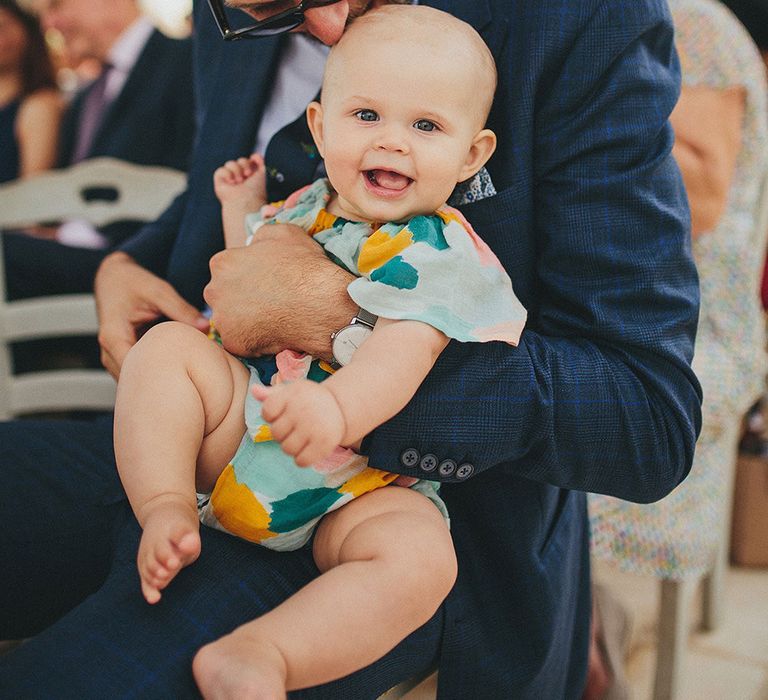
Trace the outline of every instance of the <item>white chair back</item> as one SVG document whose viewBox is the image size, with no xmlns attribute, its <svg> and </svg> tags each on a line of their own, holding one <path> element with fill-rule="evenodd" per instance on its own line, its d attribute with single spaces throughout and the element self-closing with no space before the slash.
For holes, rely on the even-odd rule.
<svg viewBox="0 0 768 700">
<path fill-rule="evenodd" d="M 155 166 L 141 166 L 110 158 L 99 158 L 82 162 L 68 169 L 52 171 L 0 186 L 0 228 L 17 228 L 66 219 L 83 219 L 98 227 L 119 220 L 150 221 L 157 217 L 185 186 L 186 178 L 182 172 Z M 91 294 L 59 295 L 12 301 L 6 300 L 5 265 L 0 247 L 0 420 L 27 414 L 76 410 L 109 410 L 114 405 L 115 383 L 105 371 L 92 369 L 49 369 L 16 375 L 13 370 L 11 344 L 22 341 L 97 334 L 98 328 L 94 298 Z"/>
</svg>

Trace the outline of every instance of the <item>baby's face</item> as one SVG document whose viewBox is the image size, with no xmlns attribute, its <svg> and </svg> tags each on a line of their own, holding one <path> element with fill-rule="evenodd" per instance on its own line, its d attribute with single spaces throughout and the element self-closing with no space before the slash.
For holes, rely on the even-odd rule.
<svg viewBox="0 0 768 700">
<path fill-rule="evenodd" d="M 484 124 L 472 101 L 473 89 L 471 72 L 457 70 L 432 52 L 415 48 L 412 52 L 368 49 L 354 62 L 346 53 L 335 65 L 323 88 L 321 123 L 318 144 L 323 155 L 329 179 L 338 193 L 338 207 L 348 219 L 380 222 L 404 220 L 417 214 L 431 213 L 444 204 L 458 182 L 471 176 L 477 168 L 468 167 L 474 141 Z"/>
</svg>

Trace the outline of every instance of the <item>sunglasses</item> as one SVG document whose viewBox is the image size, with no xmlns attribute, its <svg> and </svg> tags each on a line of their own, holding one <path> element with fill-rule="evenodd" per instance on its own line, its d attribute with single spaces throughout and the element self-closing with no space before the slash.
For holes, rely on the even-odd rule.
<svg viewBox="0 0 768 700">
<path fill-rule="evenodd" d="M 236 29 L 231 29 L 224 7 L 224 0 L 207 0 L 220 33 L 225 41 L 233 41 L 245 38 L 256 38 L 272 36 L 288 32 L 300 26 L 305 20 L 304 14 L 305 10 L 333 4 L 340 0 L 301 0 L 291 7 L 266 18 L 252 25 Z"/>
</svg>

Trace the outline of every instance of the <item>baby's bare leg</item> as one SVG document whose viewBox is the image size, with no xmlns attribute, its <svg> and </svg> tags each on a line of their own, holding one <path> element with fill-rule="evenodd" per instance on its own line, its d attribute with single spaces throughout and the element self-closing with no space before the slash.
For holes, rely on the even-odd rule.
<svg viewBox="0 0 768 700">
<path fill-rule="evenodd" d="M 245 430 L 243 408 L 249 374 L 241 363 L 195 329 L 180 323 L 170 322 L 153 327 L 130 351 L 121 370 L 115 413 L 115 448 L 118 470 L 129 500 L 143 531 L 138 557 L 138 564 L 144 596 L 151 604 L 160 600 L 160 592 L 182 568 L 196 559 L 200 550 L 199 525 L 196 504 L 196 489 L 206 491 L 211 489 L 218 475 L 235 452 Z"/>
<path fill-rule="evenodd" d="M 285 698 L 285 691 L 321 684 L 347 675 L 377 660 L 413 631 L 429 620 L 450 590 L 456 578 L 456 561 L 448 528 L 436 507 L 419 493 L 401 487 L 387 487 L 362 496 L 323 518 L 314 541 L 314 556 L 322 575 L 270 612 L 200 650 L 192 665 L 198 686 L 206 697 L 229 698 Z"/>
</svg>

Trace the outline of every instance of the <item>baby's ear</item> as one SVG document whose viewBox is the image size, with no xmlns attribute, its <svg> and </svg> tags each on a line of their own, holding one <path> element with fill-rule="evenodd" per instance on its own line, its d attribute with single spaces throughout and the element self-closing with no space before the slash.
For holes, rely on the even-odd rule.
<svg viewBox="0 0 768 700">
<path fill-rule="evenodd" d="M 318 151 L 323 158 L 324 156 L 323 127 L 323 113 L 321 103 L 314 101 L 308 105 L 306 112 L 307 123 Z"/>
<path fill-rule="evenodd" d="M 465 164 L 462 168 L 458 182 L 462 182 L 474 176 L 485 164 L 489 159 L 495 150 L 497 141 L 495 133 L 488 129 L 482 129 L 474 138 L 469 150 Z"/>
</svg>

